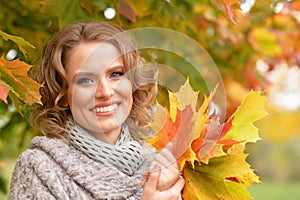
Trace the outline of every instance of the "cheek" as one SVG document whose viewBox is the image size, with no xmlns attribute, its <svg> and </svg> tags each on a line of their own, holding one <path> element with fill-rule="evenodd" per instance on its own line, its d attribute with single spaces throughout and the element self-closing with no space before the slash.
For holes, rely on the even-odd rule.
<svg viewBox="0 0 300 200">
<path fill-rule="evenodd" d="M 96 91 L 92 88 L 84 88 L 74 87 L 70 87 L 68 90 L 67 95 L 68 101 L 70 106 L 72 107 L 76 106 L 85 105 L 90 102 L 92 97 L 95 92 Z"/>
<path fill-rule="evenodd" d="M 130 97 L 128 97 L 128 104 L 129 110 L 131 110 L 133 103 L 133 98 L 132 93 Z"/>
<path fill-rule="evenodd" d="M 129 105 L 127 105 L 131 108 L 133 101 L 132 90 L 132 86 L 131 82 L 127 79 L 122 79 L 124 80 L 120 81 L 116 88 L 118 90 L 118 94 L 122 97 L 122 99 L 126 100 Z"/>
<path fill-rule="evenodd" d="M 129 113 L 131 109 L 133 104 L 133 97 L 131 84 L 127 91 L 127 95 L 128 107 Z"/>
</svg>

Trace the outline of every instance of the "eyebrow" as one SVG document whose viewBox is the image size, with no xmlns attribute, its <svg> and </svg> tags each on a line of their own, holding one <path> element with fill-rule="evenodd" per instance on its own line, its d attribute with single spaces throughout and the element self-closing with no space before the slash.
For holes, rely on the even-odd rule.
<svg viewBox="0 0 300 200">
<path fill-rule="evenodd" d="M 106 68 L 107 71 L 113 71 L 121 68 L 124 69 L 125 69 L 125 66 L 123 65 L 118 65 L 114 66 Z"/>
<path fill-rule="evenodd" d="M 99 76 L 99 75 L 92 72 L 86 71 L 78 71 L 80 72 L 76 72 L 72 78 L 74 80 L 77 78 L 75 77 L 82 76 Z M 115 65 L 117 66 L 108 67 L 104 70 L 107 71 L 108 71 L 108 72 L 116 70 L 121 68 L 124 69 L 125 72 L 125 66 L 123 65 Z"/>
<path fill-rule="evenodd" d="M 77 72 L 73 75 L 73 79 L 75 79 L 75 77 L 80 76 L 92 76 L 96 74 L 91 72 L 79 71 L 81 72 Z"/>
</svg>

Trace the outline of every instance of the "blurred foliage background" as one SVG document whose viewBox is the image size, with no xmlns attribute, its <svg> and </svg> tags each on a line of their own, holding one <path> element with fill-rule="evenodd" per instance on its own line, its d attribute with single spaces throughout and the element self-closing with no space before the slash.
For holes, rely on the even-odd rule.
<svg viewBox="0 0 300 200">
<path fill-rule="evenodd" d="M 154 26 L 172 29 L 180 32 L 196 40 L 210 55 L 218 67 L 225 85 L 227 100 L 227 116 L 230 116 L 237 107 L 246 93 L 251 90 L 261 90 L 266 91 L 268 116 L 257 123 L 262 139 L 259 143 L 248 146 L 249 156 L 249 161 L 256 172 L 261 178 L 262 184 L 255 185 L 249 190 L 255 199 L 300 199 L 300 125 L 300 30 L 300 2 L 291 0 L 146 0 L 142 1 L 134 0 L 28 0 L 20 0 L 8 1 L 0 0 L 0 30 L 4 33 L 21 37 L 36 48 L 25 45 L 25 50 L 21 51 L 20 46 L 11 40 L 5 40 L 2 33 L 0 40 L 1 69 L 4 60 L 13 60 L 18 58 L 28 64 L 34 66 L 46 41 L 60 28 L 72 22 L 80 20 L 90 20 L 111 21 L 120 25 L 125 29 Z M 13 167 L 18 155 L 27 148 L 32 137 L 40 133 L 30 127 L 27 120 L 27 114 L 24 109 L 28 103 L 17 98 L 11 89 L 8 93 L 1 86 L 5 85 L 1 79 L 4 72 L 0 70 L 0 99 L 5 100 L 0 102 L 0 199 L 6 198 Z M 150 54 L 146 52 L 145 57 L 155 62 L 184 69 L 187 63 L 171 55 L 159 51 L 155 51 Z M 190 81 L 196 90 L 205 88 L 203 81 L 195 77 Z M 36 67 L 32 67 L 28 75 L 34 73 Z M 185 75 L 189 77 L 189 70 L 184 70 Z M 187 45 L 181 48 L 189 48 Z"/>
</svg>

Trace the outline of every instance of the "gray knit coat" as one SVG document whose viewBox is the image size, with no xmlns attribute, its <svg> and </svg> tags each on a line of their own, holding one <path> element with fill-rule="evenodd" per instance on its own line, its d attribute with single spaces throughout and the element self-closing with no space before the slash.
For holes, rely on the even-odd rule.
<svg viewBox="0 0 300 200">
<path fill-rule="evenodd" d="M 21 154 L 16 163 L 12 178 L 8 200 L 20 200 L 31 199 L 46 200 L 59 199 L 63 200 L 90 199 L 140 199 L 142 195 L 142 182 L 144 178 L 144 174 L 137 172 L 131 177 L 114 168 L 108 167 L 91 159 L 71 145 L 65 143 L 61 140 L 44 137 L 34 137 L 31 143 L 31 148 Z M 142 168 L 149 164 L 144 162 Z"/>
</svg>

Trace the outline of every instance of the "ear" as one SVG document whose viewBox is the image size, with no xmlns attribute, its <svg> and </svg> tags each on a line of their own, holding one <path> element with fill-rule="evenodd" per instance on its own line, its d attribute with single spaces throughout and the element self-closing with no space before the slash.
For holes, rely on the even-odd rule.
<svg viewBox="0 0 300 200">
<path fill-rule="evenodd" d="M 62 106 L 66 108 L 69 107 L 69 103 L 66 95 L 61 99 L 63 103 L 62 102 Z"/>
</svg>

